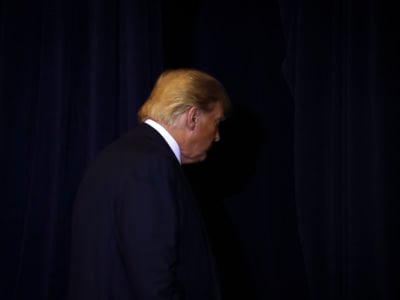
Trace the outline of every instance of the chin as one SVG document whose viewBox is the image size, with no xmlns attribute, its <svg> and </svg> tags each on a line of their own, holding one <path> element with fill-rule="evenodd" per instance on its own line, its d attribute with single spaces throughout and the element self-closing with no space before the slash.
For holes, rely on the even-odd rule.
<svg viewBox="0 0 400 300">
<path fill-rule="evenodd" d="M 193 163 L 200 163 L 206 160 L 207 156 L 205 154 L 204 156 L 196 158 L 197 159 L 193 159 Z"/>
<path fill-rule="evenodd" d="M 200 163 L 205 161 L 206 159 L 206 157 L 203 157 L 201 158 L 196 162 Z"/>
<path fill-rule="evenodd" d="M 190 158 L 186 158 L 185 160 L 182 160 L 182 164 L 190 164 L 199 163 L 203 161 L 207 158 L 207 154 L 206 153 L 204 154 L 203 155 Z"/>
<path fill-rule="evenodd" d="M 199 161 L 204 161 L 207 157 L 207 153 L 204 153 L 199 159 Z"/>
</svg>

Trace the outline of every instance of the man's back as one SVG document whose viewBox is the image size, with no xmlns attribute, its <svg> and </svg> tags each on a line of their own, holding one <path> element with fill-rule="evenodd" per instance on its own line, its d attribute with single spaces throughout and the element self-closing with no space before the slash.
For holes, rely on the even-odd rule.
<svg viewBox="0 0 400 300">
<path fill-rule="evenodd" d="M 206 234 L 197 205 L 177 159 L 161 135 L 148 125 L 142 124 L 103 150 L 88 170 L 82 182 L 75 203 L 72 227 L 72 238 L 70 300 L 91 299 L 208 299 L 219 299 L 218 281 L 216 277 L 213 260 L 209 247 Z"/>
</svg>

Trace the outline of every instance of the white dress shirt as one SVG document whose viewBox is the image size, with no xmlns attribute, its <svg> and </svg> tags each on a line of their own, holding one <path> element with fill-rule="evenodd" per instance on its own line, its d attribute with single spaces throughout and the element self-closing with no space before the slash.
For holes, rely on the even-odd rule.
<svg viewBox="0 0 400 300">
<path fill-rule="evenodd" d="M 181 156 L 180 149 L 177 142 L 176 141 L 168 131 L 161 125 L 155 121 L 150 119 L 146 119 L 144 122 L 155 129 L 166 141 L 172 150 L 176 157 L 179 163 L 181 164 Z"/>
</svg>

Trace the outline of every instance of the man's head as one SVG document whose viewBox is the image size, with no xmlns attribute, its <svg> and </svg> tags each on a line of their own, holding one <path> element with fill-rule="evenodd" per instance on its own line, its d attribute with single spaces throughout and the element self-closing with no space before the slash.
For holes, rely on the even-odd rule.
<svg viewBox="0 0 400 300">
<path fill-rule="evenodd" d="M 206 153 L 212 143 L 220 139 L 218 127 L 219 123 L 224 119 L 231 108 L 231 102 L 222 84 L 212 76 L 203 72 L 193 69 L 177 69 L 164 71 L 158 79 L 149 97 L 140 109 L 138 113 L 139 122 L 143 122 L 147 119 L 152 119 L 165 127 L 176 140 L 180 148 L 181 152 L 182 163 L 191 163 L 201 161 L 206 158 Z"/>
</svg>

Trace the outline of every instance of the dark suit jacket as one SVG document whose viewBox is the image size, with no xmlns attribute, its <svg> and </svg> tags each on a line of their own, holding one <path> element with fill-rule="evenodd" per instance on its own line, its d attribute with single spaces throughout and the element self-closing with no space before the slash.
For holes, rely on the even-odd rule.
<svg viewBox="0 0 400 300">
<path fill-rule="evenodd" d="M 103 150 L 85 174 L 74 205 L 72 228 L 72 243 L 69 300 L 113 299 L 118 300 L 170 299 L 209 300 L 220 299 L 219 287 L 213 259 L 199 209 L 179 163 L 168 145 L 159 133 L 146 124 L 142 124 Z"/>
</svg>

